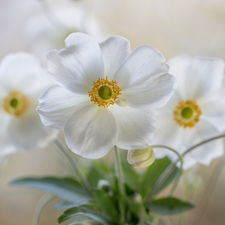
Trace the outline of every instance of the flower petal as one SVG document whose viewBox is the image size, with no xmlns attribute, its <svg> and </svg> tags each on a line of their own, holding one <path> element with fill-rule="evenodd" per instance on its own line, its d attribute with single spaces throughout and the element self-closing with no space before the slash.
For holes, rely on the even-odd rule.
<svg viewBox="0 0 225 225">
<path fill-rule="evenodd" d="M 102 157 L 115 145 L 117 138 L 118 134 L 118 130 L 116 122 L 114 116 L 108 108 L 99 107 L 93 104 L 91 104 L 81 109 L 72 115 L 68 120 L 65 125 L 64 130 L 66 142 L 69 148 L 75 153 L 86 158 L 94 159 Z"/>
<path fill-rule="evenodd" d="M 218 131 L 223 132 L 225 129 L 225 107 L 224 100 L 216 98 L 211 98 L 213 99 L 210 99 L 206 102 L 200 106 L 202 111 L 202 113 L 201 117 L 205 120 L 211 123 Z"/>
<path fill-rule="evenodd" d="M 128 107 L 121 107 L 117 105 L 112 105 L 110 109 L 115 117 L 117 122 L 119 131 L 118 135 L 118 139 L 116 145 L 120 148 L 129 150 L 134 149 L 141 149 L 145 148 L 149 146 L 153 138 L 155 130 L 155 114 L 153 110 L 151 109 L 145 109 L 141 110 L 132 108 L 127 106 Z"/>
<path fill-rule="evenodd" d="M 173 112 L 167 112 L 157 116 L 156 125 L 156 131 L 155 136 L 153 140 L 153 145 L 165 145 L 173 148 L 177 151 L 181 153 L 181 152 L 184 148 L 182 140 L 180 138 L 183 132 L 183 129 L 174 121 L 173 116 Z M 173 161 L 177 159 L 177 155 L 170 151 L 166 149 L 162 148 L 157 148 L 154 150 L 156 158 L 161 158 L 167 156 Z"/>
<path fill-rule="evenodd" d="M 87 95 L 89 90 L 91 90 L 93 85 L 93 81 L 95 81 L 99 78 L 104 78 L 104 67 L 102 55 L 101 50 L 98 43 L 91 37 L 87 35 L 79 33 L 73 33 L 65 40 L 66 48 L 59 51 L 53 50 L 47 55 L 48 61 L 48 71 L 52 76 L 56 83 L 65 88 L 75 93 Z"/>
<path fill-rule="evenodd" d="M 8 133 L 6 131 L 11 118 L 10 117 L 10 116 L 5 113 L 3 112 L 5 111 L 0 110 L 0 156 L 3 156 L 11 154 L 15 152 L 16 152 L 16 147 L 11 144 L 9 139 L 8 137 Z"/>
<path fill-rule="evenodd" d="M 218 140 L 211 142 L 203 145 L 194 149 L 189 153 L 188 154 L 198 162 L 204 165 L 209 165 L 212 160 L 223 155 L 223 140 Z M 196 125 L 194 128 L 195 129 L 195 133 L 197 136 L 194 141 L 186 147 L 190 147 L 200 142 L 212 137 L 216 136 L 220 134 L 214 126 L 203 118 L 201 118 L 201 119 Z"/>
<path fill-rule="evenodd" d="M 128 106 L 136 108 L 145 107 L 153 107 L 155 108 L 164 106 L 170 98 L 174 92 L 176 88 L 176 81 L 174 77 L 168 74 L 169 67 L 165 63 L 165 59 L 163 55 L 156 49 L 152 47 L 148 46 L 140 46 L 135 49 L 126 60 L 116 73 L 115 78 L 119 86 L 122 90 L 121 98 L 127 100 Z"/>
<path fill-rule="evenodd" d="M 224 71 L 224 61 L 218 58 L 202 57 L 197 57 L 193 58 L 185 55 L 181 55 L 174 58 L 169 61 L 170 69 L 170 73 L 174 75 L 177 79 L 178 83 L 178 88 L 184 100 L 199 100 L 206 97 L 210 96 L 216 92 L 220 87 L 222 82 Z"/>
<path fill-rule="evenodd" d="M 23 91 L 30 87 L 34 80 L 37 76 L 42 74 L 44 71 L 40 65 L 40 63 L 36 57 L 31 54 L 22 52 L 21 52 L 14 54 L 10 54 L 3 59 L 0 66 L 0 82 L 1 88 L 5 89 L 8 92 L 12 91 L 19 90 Z"/>
<path fill-rule="evenodd" d="M 119 68 L 131 52 L 130 46 L 130 42 L 126 39 L 124 37 L 116 36 L 111 36 L 108 38 L 103 42 L 99 44 L 102 52 L 104 62 L 105 74 L 107 77 L 108 75 L 109 80 L 113 80 L 116 73 Z"/>
<path fill-rule="evenodd" d="M 18 119 L 19 118 L 13 118 L 10 123 L 8 128 L 9 138 L 12 143 L 20 150 L 33 150 L 33 149 L 46 147 L 47 143 L 56 137 L 56 131 L 50 128 L 46 127 L 42 124 L 38 115 L 36 112 L 35 112 L 24 116 Z"/>
<path fill-rule="evenodd" d="M 54 85 L 47 89 L 39 98 L 39 105 L 37 109 L 37 111 L 40 116 L 42 123 L 46 126 L 51 127 L 57 129 L 63 129 L 64 126 L 67 120 L 77 111 L 85 106 L 89 104 L 91 104 L 90 100 L 88 96 L 80 95 L 78 95 L 63 88 L 58 85 Z"/>
</svg>

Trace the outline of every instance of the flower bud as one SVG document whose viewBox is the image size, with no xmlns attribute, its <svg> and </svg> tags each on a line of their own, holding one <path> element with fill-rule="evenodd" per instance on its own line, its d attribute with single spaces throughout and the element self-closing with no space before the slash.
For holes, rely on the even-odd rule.
<svg viewBox="0 0 225 225">
<path fill-rule="evenodd" d="M 154 161 L 155 160 L 154 151 L 149 147 L 148 147 L 144 149 L 129 150 L 127 156 L 127 160 L 129 164 L 133 165 L 137 168 L 142 168 L 150 166 Z"/>
</svg>

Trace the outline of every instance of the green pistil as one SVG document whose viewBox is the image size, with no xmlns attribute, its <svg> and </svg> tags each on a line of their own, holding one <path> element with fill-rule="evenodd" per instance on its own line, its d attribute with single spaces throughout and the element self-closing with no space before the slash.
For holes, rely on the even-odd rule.
<svg viewBox="0 0 225 225">
<path fill-rule="evenodd" d="M 14 108 L 17 108 L 18 104 L 18 100 L 15 98 L 13 98 L 10 102 L 10 106 Z"/>
<path fill-rule="evenodd" d="M 112 91 L 110 87 L 106 86 L 102 86 L 98 91 L 98 94 L 102 99 L 107 100 L 111 98 L 112 96 Z"/>
<path fill-rule="evenodd" d="M 184 107 L 186 108 L 182 109 L 181 113 L 182 117 L 186 119 L 190 119 L 193 115 L 193 109 L 189 107 Z"/>
</svg>

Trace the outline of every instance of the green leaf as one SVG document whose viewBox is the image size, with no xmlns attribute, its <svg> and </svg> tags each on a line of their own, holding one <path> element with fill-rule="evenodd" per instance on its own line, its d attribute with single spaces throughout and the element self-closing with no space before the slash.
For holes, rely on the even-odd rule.
<svg viewBox="0 0 225 225">
<path fill-rule="evenodd" d="M 78 215 L 78 216 L 71 218 L 72 219 L 66 222 L 69 222 L 65 224 L 74 225 L 86 224 L 89 225 L 100 225 L 100 223 L 99 222 L 95 222 L 95 221 L 90 219 L 89 217 L 81 215 Z"/>
<path fill-rule="evenodd" d="M 19 186 L 24 186 L 32 188 L 40 189 L 50 193 L 54 195 L 70 201 L 76 202 L 77 205 L 83 204 L 88 202 L 91 198 L 88 192 L 76 181 L 71 178 L 63 178 L 49 177 L 46 177 L 42 178 L 27 178 L 17 179 L 10 182 L 10 185 Z"/>
<path fill-rule="evenodd" d="M 155 160 L 155 162 L 150 166 L 142 177 L 142 181 L 140 182 L 142 187 L 142 189 L 141 193 L 143 197 L 146 197 L 147 194 L 151 189 L 160 176 L 169 165 L 170 165 L 171 161 L 166 157 L 163 157 L 165 158 Z M 168 185 L 170 184 L 175 177 L 178 172 L 178 168 L 176 168 L 173 172 L 165 181 L 160 187 L 160 188 L 157 192 L 157 193 L 162 190 Z"/>
<path fill-rule="evenodd" d="M 58 222 L 61 223 L 73 217 L 79 216 L 81 215 L 87 217 L 96 221 L 104 225 L 112 225 L 112 223 L 111 223 L 104 218 L 101 214 L 100 210 L 94 205 L 83 205 L 79 207 L 74 207 L 65 211 L 63 215 L 59 217 Z"/>
<path fill-rule="evenodd" d="M 133 167 L 133 166 L 130 165 L 126 162 L 125 162 L 122 164 L 123 168 L 124 180 L 126 184 L 136 191 L 140 191 L 141 189 L 141 175 L 136 173 L 136 172 Z"/>
<path fill-rule="evenodd" d="M 94 200 L 95 202 L 101 210 L 101 212 L 104 216 L 104 217 L 109 219 L 110 220 L 116 222 L 114 223 L 118 222 L 119 214 L 118 210 L 117 209 L 117 202 L 111 197 L 106 193 L 104 191 L 98 190 L 94 190 Z"/>
<path fill-rule="evenodd" d="M 55 205 L 55 209 L 60 210 L 65 209 L 63 210 L 68 209 L 74 207 L 76 207 L 80 205 L 82 205 L 77 203 L 79 202 L 75 201 L 76 202 L 64 200 Z"/>
<path fill-rule="evenodd" d="M 165 188 L 175 179 L 179 172 L 179 170 L 176 166 L 167 178 L 166 178 L 164 182 L 160 185 L 158 189 L 155 193 L 156 194 L 157 194 Z"/>
<path fill-rule="evenodd" d="M 183 212 L 194 208 L 195 206 L 190 203 L 179 200 L 180 199 L 169 197 L 171 198 L 163 198 L 151 201 L 152 202 L 148 203 L 147 208 L 162 215 L 167 215 L 178 214 Z"/>
</svg>

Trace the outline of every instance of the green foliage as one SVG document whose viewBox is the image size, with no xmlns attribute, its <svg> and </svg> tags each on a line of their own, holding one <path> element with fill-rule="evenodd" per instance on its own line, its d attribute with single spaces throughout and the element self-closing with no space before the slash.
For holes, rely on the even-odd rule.
<svg viewBox="0 0 225 225">
<path fill-rule="evenodd" d="M 144 198 L 146 196 L 160 176 L 166 169 L 170 164 L 172 162 L 166 157 L 164 158 L 155 160 L 155 162 L 149 167 L 145 173 L 142 178 L 141 185 L 142 189 L 141 192 Z M 173 172 L 164 182 L 157 191 L 156 193 L 158 193 L 162 190 L 173 181 L 178 172 L 178 168 L 176 168 Z"/>
<path fill-rule="evenodd" d="M 32 188 L 40 189 L 50 193 L 54 195 L 70 201 L 76 202 L 77 205 L 83 204 L 89 201 L 91 197 L 89 193 L 75 180 L 71 178 L 63 178 L 49 177 L 46 177 L 42 178 L 25 178 L 13 180 L 10 184 L 10 185 L 17 186 L 24 186 Z"/>
<path fill-rule="evenodd" d="M 89 205 L 82 205 L 79 207 L 74 207 L 65 211 L 63 215 L 59 217 L 58 222 L 61 223 L 73 217 L 79 216 L 81 215 L 89 218 L 102 224 L 107 225 L 113 225 L 113 223 L 111 223 L 101 214 L 101 210 L 99 209 L 97 205 L 91 204 L 87 204 Z"/>
<path fill-rule="evenodd" d="M 144 171 L 140 173 L 135 170 L 133 166 L 129 165 L 125 160 L 123 163 L 123 168 L 126 196 L 120 196 L 117 177 L 115 175 L 115 171 L 113 166 L 107 165 L 100 159 L 88 168 L 88 171 L 86 167 L 86 177 L 92 188 L 92 195 L 78 182 L 71 178 L 59 178 L 55 177 L 35 178 L 25 178 L 14 180 L 9 184 L 16 186 L 26 186 L 31 188 L 35 188 L 43 190 L 61 198 L 65 199 L 55 206 L 56 209 L 66 209 L 63 215 L 59 217 L 58 221 L 61 223 L 70 219 L 71 221 L 70 225 L 81 224 L 93 224 L 97 225 L 101 224 L 108 225 L 122 225 L 126 224 L 130 225 L 143 224 L 147 221 L 151 221 L 151 215 L 150 214 L 155 212 L 162 215 L 181 213 L 194 207 L 191 204 L 174 198 L 169 198 L 154 200 L 145 204 L 144 205 L 144 200 L 147 195 L 161 175 L 172 162 L 166 157 L 165 158 L 156 160 L 153 164 Z M 158 193 L 171 183 L 178 173 L 180 171 L 176 167 L 171 174 L 167 177 L 155 191 L 154 195 Z M 105 180 L 106 185 L 101 187 L 98 184 L 100 180 Z"/>
<path fill-rule="evenodd" d="M 182 201 L 176 198 L 168 197 L 170 198 L 163 198 L 155 200 L 152 201 L 147 204 L 148 209 L 158 213 L 159 214 L 163 215 L 167 215 L 178 214 L 183 212 L 195 208 L 193 207 L 195 206 L 190 203 Z"/>
</svg>

